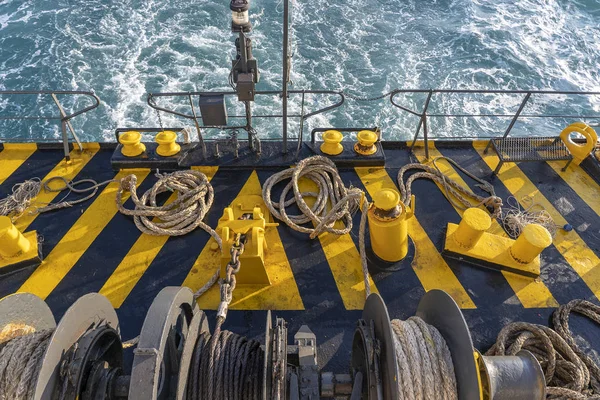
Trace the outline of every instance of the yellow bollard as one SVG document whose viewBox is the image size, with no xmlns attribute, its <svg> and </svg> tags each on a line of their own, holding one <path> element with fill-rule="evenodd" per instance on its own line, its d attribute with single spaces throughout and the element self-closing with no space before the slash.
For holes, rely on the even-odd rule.
<svg viewBox="0 0 600 400">
<path fill-rule="evenodd" d="M 463 217 L 454 234 L 454 238 L 457 244 L 464 248 L 469 249 L 474 247 L 482 236 L 491 226 L 491 217 L 484 210 L 477 208 L 469 208 L 463 213 Z"/>
<path fill-rule="evenodd" d="M 171 156 L 175 155 L 179 153 L 181 149 L 180 145 L 176 143 L 177 135 L 174 131 L 162 131 L 155 136 L 155 140 L 159 145 L 156 150 L 157 154 L 164 157 Z"/>
<path fill-rule="evenodd" d="M 369 209 L 368 214 L 369 229 L 371 242 L 371 248 L 376 255 L 383 260 L 389 262 L 396 262 L 405 258 L 408 252 L 408 237 L 407 220 L 413 216 L 413 211 L 405 206 L 400 200 L 400 196 L 395 190 L 387 189 L 382 189 L 373 196 L 373 206 Z M 411 200 L 411 205 L 414 210 L 415 204 L 414 195 Z"/>
<path fill-rule="evenodd" d="M 123 146 L 121 151 L 124 156 L 129 157 L 135 157 L 141 155 L 146 149 L 145 145 L 141 141 L 141 136 L 140 132 L 136 131 L 127 131 L 119 136 L 119 141 Z"/>
<path fill-rule="evenodd" d="M 377 152 L 377 148 L 375 145 L 378 139 L 378 134 L 375 132 L 367 130 L 363 130 L 358 132 L 357 136 L 358 142 L 354 145 L 354 149 L 358 154 L 365 155 L 371 155 Z"/>
<path fill-rule="evenodd" d="M 330 155 L 340 155 L 343 151 L 343 147 L 341 144 L 343 137 L 341 131 L 332 130 L 328 130 L 323 133 L 322 138 L 324 142 L 319 149 L 325 154 Z"/>
<path fill-rule="evenodd" d="M 524 227 L 521 233 L 510 249 L 511 256 L 517 261 L 524 264 L 530 263 L 546 248 L 552 244 L 552 236 L 546 228 L 537 224 L 529 224 Z"/>
<path fill-rule="evenodd" d="M 31 248 L 31 244 L 29 240 L 23 236 L 23 234 L 12 223 L 9 217 L 4 216 L 0 216 L 0 256 L 4 258 L 10 258 L 22 253 L 27 253 Z"/>
</svg>

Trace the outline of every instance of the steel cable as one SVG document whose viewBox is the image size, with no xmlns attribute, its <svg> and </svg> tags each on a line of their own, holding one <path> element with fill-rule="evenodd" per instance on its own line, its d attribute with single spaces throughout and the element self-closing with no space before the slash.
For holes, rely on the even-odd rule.
<svg viewBox="0 0 600 400">
<path fill-rule="evenodd" d="M 262 398 L 262 393 L 264 354 L 259 342 L 236 334 L 229 331 L 222 331 L 219 322 L 215 331 L 212 336 L 207 332 L 202 333 L 197 340 L 193 355 L 187 389 L 187 400 L 211 399 L 216 400 L 257 400 Z"/>
</svg>

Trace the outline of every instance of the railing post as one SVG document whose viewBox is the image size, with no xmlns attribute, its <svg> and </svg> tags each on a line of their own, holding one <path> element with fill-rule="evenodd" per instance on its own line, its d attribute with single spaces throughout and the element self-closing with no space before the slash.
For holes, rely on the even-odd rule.
<svg viewBox="0 0 600 400">
<path fill-rule="evenodd" d="M 63 145 L 65 159 L 68 163 L 70 160 L 70 151 L 68 138 L 67 131 L 67 123 L 65 120 L 61 120 L 61 126 Z"/>
<path fill-rule="evenodd" d="M 502 138 L 503 139 L 507 138 L 514 126 L 523 110 L 532 94 L 531 92 L 527 92 L 527 93 L 510 123 Z M 490 140 L 484 150 L 484 154 L 487 154 L 488 150 L 491 145 L 492 141 Z"/>
<path fill-rule="evenodd" d="M 283 153 L 287 153 L 287 128 L 288 94 L 288 86 L 289 73 L 288 44 L 289 14 L 289 0 L 284 0 L 283 21 L 283 56 L 282 99 L 282 129 Z"/>
<path fill-rule="evenodd" d="M 206 145 L 204 141 L 202 136 L 201 131 L 199 124 L 197 120 L 197 116 L 193 102 L 193 100 L 191 94 L 188 94 L 188 97 L 190 104 L 194 121 L 198 136 L 199 142 L 202 148 L 202 153 L 205 160 L 207 158 L 207 154 Z"/>
<path fill-rule="evenodd" d="M 67 143 L 66 147 L 68 148 L 68 137 L 66 134 L 66 127 L 68 127 L 72 134 L 80 150 L 83 151 L 83 147 L 70 122 L 64 109 L 59 101 L 57 97 L 54 93 L 51 93 L 51 97 L 52 97 L 59 110 L 61 117 L 61 121 L 63 124 L 63 140 Z M 68 155 L 68 151 L 67 153 L 66 155 Z"/>
<path fill-rule="evenodd" d="M 424 138 L 425 150 L 426 158 L 429 159 L 428 140 L 427 113 L 428 107 L 434 90 L 430 90 L 427 97 L 425 102 L 423 111 L 420 118 L 410 149 L 411 152 L 414 152 L 414 147 L 418 138 L 418 135 L 423 125 L 424 129 Z"/>
</svg>

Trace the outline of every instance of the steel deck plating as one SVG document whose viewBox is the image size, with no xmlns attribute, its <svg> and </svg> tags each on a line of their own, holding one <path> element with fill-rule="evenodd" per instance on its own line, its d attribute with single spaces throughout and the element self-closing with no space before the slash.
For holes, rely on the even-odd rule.
<svg viewBox="0 0 600 400">
<path fill-rule="evenodd" d="M 508 273 L 480 269 L 455 260 L 446 260 L 441 256 L 446 224 L 459 222 L 462 214 L 447 201 L 442 190 L 430 181 L 418 180 L 413 186 L 416 202 L 415 218 L 409 221 L 409 235 L 414 244 L 398 272 L 372 274 L 372 289 L 380 293 L 387 304 L 392 318 L 406 318 L 414 313 L 418 302 L 425 291 L 436 288 L 448 291 L 463 310 L 477 348 L 484 351 L 493 343 L 502 326 L 512 321 L 525 321 L 547 325 L 554 307 L 577 297 L 597 303 L 600 296 L 600 191 L 598 180 L 574 164 L 562 173 L 563 161 L 505 163 L 496 178 L 490 178 L 499 161 L 497 155 L 482 153 L 487 142 L 429 142 L 430 157 L 442 155 L 452 158 L 477 176 L 491 180 L 498 196 L 531 197 L 548 211 L 558 225 L 570 224 L 575 228 L 569 232 L 559 229 L 552 246 L 542 253 L 541 277 L 535 280 Z M 46 300 L 58 319 L 78 297 L 91 292 L 99 292 L 107 296 L 118 313 L 123 339 L 138 335 L 150 303 L 163 287 L 185 285 L 195 290 L 205 283 L 218 264 L 218 255 L 210 248 L 209 235 L 199 229 L 183 237 L 157 237 L 140 234 L 130 218 L 118 213 L 115 203 L 116 182 L 101 189 L 92 200 L 74 207 L 43 214 L 24 215 L 15 222 L 20 231 L 36 230 L 43 238 L 43 265 L 0 276 L 0 297 L 16 292 L 31 292 Z M 361 315 L 365 297 L 358 248 L 358 229 L 360 215 L 356 215 L 353 233 L 336 238 L 325 233 L 313 241 L 283 225 L 267 229 L 268 253 L 265 262 L 274 284 L 266 288 L 238 287 L 234 293 L 232 306 L 224 328 L 255 339 L 263 335 L 266 309 L 288 320 L 290 336 L 303 324 L 308 324 L 318 337 L 320 367 L 325 371 L 344 372 L 348 370 L 354 326 Z M 62 148 L 30 144 L 4 144 L 0 153 L 0 197 L 8 195 L 13 185 L 33 177 L 46 178 L 59 175 L 72 180 L 90 178 L 100 182 L 136 173 L 142 193 L 157 180 L 149 169 L 112 171 L 110 162 L 115 146 L 88 143 L 83 153 L 73 149 L 70 163 L 65 162 Z M 205 221 L 214 228 L 224 208 L 240 194 L 260 194 L 261 186 L 275 169 L 220 169 L 216 167 L 192 167 L 206 173 L 215 189 L 215 202 Z M 346 184 L 362 188 L 371 196 L 382 187 L 396 188 L 396 174 L 401 166 L 413 161 L 405 143 L 388 143 L 386 147 L 386 167 L 343 168 L 339 171 Z M 574 316 L 572 329 L 583 336 L 600 352 L 600 338 L 589 322 Z M 199 300 L 200 308 L 208 311 L 211 320 L 218 302 L 218 288 L 214 288 Z M 468 178 L 444 163 L 440 163 L 444 173 L 480 192 Z M 60 199 L 67 193 L 40 193 L 35 203 L 45 203 Z M 427 162 L 422 147 L 416 147 L 416 155 L 420 162 Z M 494 221 L 492 232 L 505 235 L 502 226 Z"/>
</svg>

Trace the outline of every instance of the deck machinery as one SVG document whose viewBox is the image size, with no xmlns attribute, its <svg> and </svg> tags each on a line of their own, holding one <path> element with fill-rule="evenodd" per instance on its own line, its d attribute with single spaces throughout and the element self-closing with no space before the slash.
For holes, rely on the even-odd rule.
<svg viewBox="0 0 600 400">
<path fill-rule="evenodd" d="M 283 87 L 281 91 L 256 91 L 260 75 L 252 50 L 248 0 L 231 0 L 232 29 L 238 36 L 230 77 L 231 92 L 149 93 L 148 104 L 157 112 L 160 128 L 117 128 L 115 143 L 80 143 L 70 120 L 100 105 L 97 96 L 87 92 L 0 92 L 4 95 L 50 95 L 59 109 L 62 144 L 1 143 L 0 190 L 7 212 L 0 219 L 0 398 L 109 400 L 183 399 L 401 399 L 422 378 L 435 398 L 445 398 L 446 382 L 458 400 L 537 400 L 552 394 L 547 363 L 539 352 L 523 350 L 506 355 L 484 355 L 504 325 L 518 320 L 547 326 L 552 312 L 559 304 L 582 298 L 590 311 L 579 312 L 595 320 L 600 283 L 599 216 L 600 166 L 593 120 L 599 116 L 563 115 L 570 122 L 561 134 L 542 138 L 508 137 L 519 118 L 543 117 L 522 113 L 535 95 L 600 95 L 594 92 L 488 91 L 484 94 L 525 95 L 503 136 L 488 140 L 429 141 L 429 118 L 453 115 L 429 115 L 428 108 L 437 96 L 482 94 L 467 90 L 395 90 L 386 95 L 397 108 L 419 118 L 413 142 L 384 141 L 380 127 L 316 127 L 304 142 L 304 121 L 343 105 L 347 94 L 340 91 L 289 90 L 289 4 L 284 0 Z M 591 343 L 583 356 L 574 341 L 567 343 L 591 371 L 579 392 L 592 396 L 597 382 L 589 360 L 596 363 L 600 335 L 593 322 L 573 317 L 570 326 Z M 500 207 L 512 195 L 520 205 L 517 215 L 532 215 L 528 195 L 546 214 L 512 232 Z M 252 118 L 283 119 L 282 140 L 260 140 Z M 282 96 L 282 115 L 253 115 L 251 103 L 260 96 Z M 93 105 L 68 113 L 58 97 L 79 94 L 91 98 Z M 305 96 L 338 97 L 338 102 L 305 112 Z M 85 181 L 95 183 L 77 200 L 54 202 L 59 193 L 79 193 L 74 186 Z M 424 98 L 423 111 L 414 111 L 397 100 L 408 92 Z M 191 127 L 163 127 L 161 112 L 190 122 Z M 296 144 L 288 141 L 288 117 L 301 120 Z M 243 116 L 230 116 L 227 97 L 236 96 L 245 111 Z M 301 115 L 287 115 L 288 97 L 301 96 Z M 14 196 L 26 180 L 37 191 L 29 198 Z M 164 100 L 183 99 L 190 112 L 160 103 Z M 214 129 L 228 133 L 227 139 L 211 139 L 202 134 Z M 232 118 L 244 118 L 245 124 L 229 124 Z M 66 185 L 58 188 L 47 183 L 58 180 Z M 407 182 L 402 175 L 416 169 Z M 137 197 L 136 187 L 147 193 Z"/>
</svg>

